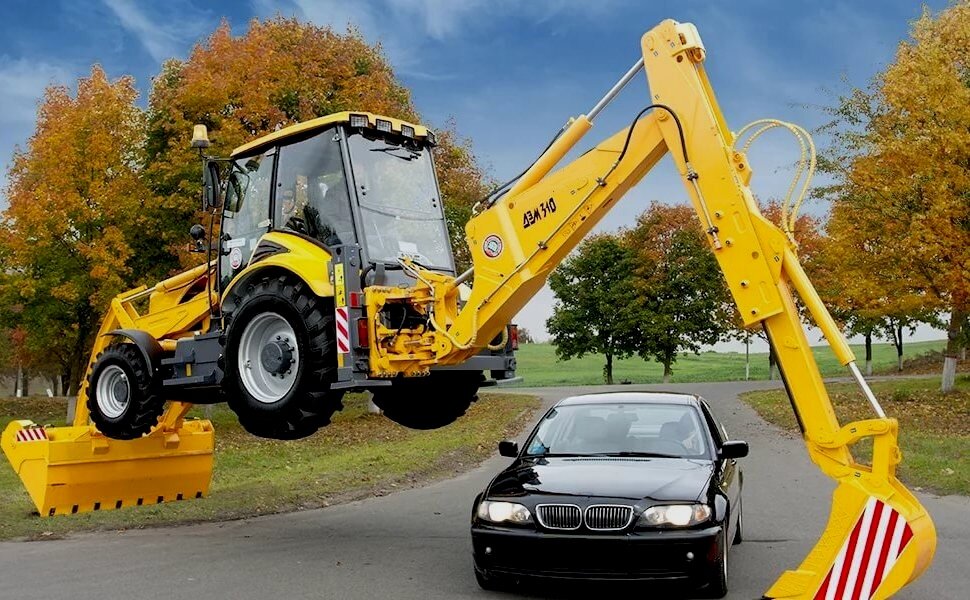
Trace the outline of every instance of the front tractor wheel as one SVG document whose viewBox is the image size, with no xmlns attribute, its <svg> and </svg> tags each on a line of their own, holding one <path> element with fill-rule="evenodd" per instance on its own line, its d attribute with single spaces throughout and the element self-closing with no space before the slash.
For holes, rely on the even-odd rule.
<svg viewBox="0 0 970 600">
<path fill-rule="evenodd" d="M 482 373 L 478 371 L 439 371 L 422 378 L 395 380 L 392 386 L 376 388 L 373 394 L 373 400 L 387 418 L 403 426 L 414 429 L 425 430 L 437 429 L 451 424 L 464 414 L 472 402 L 477 400 L 477 391 L 482 381 Z"/>
<path fill-rule="evenodd" d="M 87 405 L 91 419 L 100 431 L 109 438 L 126 440 L 138 438 L 147 433 L 157 424 L 164 407 L 164 399 L 156 393 L 147 363 L 139 350 L 130 342 L 111 345 L 98 356 L 87 380 L 88 399 Z"/>
<path fill-rule="evenodd" d="M 301 280 L 289 275 L 265 277 L 233 295 L 228 304 L 226 320 L 225 389 L 229 406 L 236 412 L 243 427 L 256 436 L 275 439 L 297 439 L 309 436 L 330 422 L 331 415 L 342 408 L 342 393 L 330 390 L 330 383 L 335 380 L 337 364 L 332 300 L 316 297 Z"/>
</svg>

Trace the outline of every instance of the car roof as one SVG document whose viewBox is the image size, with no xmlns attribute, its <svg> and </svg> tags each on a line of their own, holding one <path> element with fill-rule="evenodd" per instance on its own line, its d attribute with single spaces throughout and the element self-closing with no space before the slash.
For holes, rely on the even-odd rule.
<svg viewBox="0 0 970 600">
<path fill-rule="evenodd" d="M 667 392 L 633 392 L 621 391 L 619 392 L 602 392 L 568 397 L 558 402 L 555 406 L 562 406 L 592 404 L 661 404 L 698 406 L 700 398 L 692 394 Z"/>
</svg>

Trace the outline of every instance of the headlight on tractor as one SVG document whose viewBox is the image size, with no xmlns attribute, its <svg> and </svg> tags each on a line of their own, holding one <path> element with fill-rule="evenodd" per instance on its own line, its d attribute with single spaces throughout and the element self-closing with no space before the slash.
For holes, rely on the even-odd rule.
<svg viewBox="0 0 970 600">
<path fill-rule="evenodd" d="M 494 523 L 502 523 L 525 524 L 532 523 L 532 515 L 528 508 L 523 505 L 511 502 L 483 500 L 479 505 L 477 511 L 477 515 L 480 519 Z"/>
<path fill-rule="evenodd" d="M 637 525 L 651 527 L 685 527 L 699 524 L 708 520 L 712 514 L 709 506 L 702 504 L 675 504 L 673 505 L 659 505 L 650 507 L 644 511 L 639 520 Z"/>
</svg>

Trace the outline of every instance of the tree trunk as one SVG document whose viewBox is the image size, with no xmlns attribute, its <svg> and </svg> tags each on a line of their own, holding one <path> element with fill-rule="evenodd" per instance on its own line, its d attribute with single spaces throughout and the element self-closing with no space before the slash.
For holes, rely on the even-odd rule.
<svg viewBox="0 0 970 600">
<path fill-rule="evenodd" d="M 604 367 L 604 375 L 607 385 L 613 385 L 613 355 L 610 353 L 606 353 L 606 363 Z"/>
<path fill-rule="evenodd" d="M 904 367 L 903 350 L 903 328 L 901 320 L 897 327 L 896 331 L 896 335 L 898 342 L 896 346 L 898 363 L 897 368 L 898 372 L 902 372 Z"/>
<path fill-rule="evenodd" d="M 60 375 L 60 388 L 64 396 L 69 396 L 70 379 L 70 375 L 69 371 L 64 370 Z"/>
<path fill-rule="evenodd" d="M 672 359 L 669 357 L 663 361 L 664 370 L 663 377 L 663 383 L 669 383 L 672 375 L 672 368 L 671 370 Z"/>
<path fill-rule="evenodd" d="M 18 388 L 20 398 L 21 397 L 28 397 L 30 393 L 29 389 L 30 377 L 29 371 L 26 369 L 20 369 L 19 372 L 20 382 Z"/>
<path fill-rule="evenodd" d="M 951 313 L 947 334 L 947 345 L 944 354 L 944 364 L 942 376 L 941 390 L 944 394 L 953 391 L 955 384 L 957 361 L 958 363 L 958 352 L 960 348 L 960 338 L 961 328 L 964 318 L 963 310 L 954 309 Z"/>
<path fill-rule="evenodd" d="M 750 378 L 750 332 L 745 337 L 745 381 L 748 381 Z"/>
<path fill-rule="evenodd" d="M 769 345 L 769 351 L 768 355 L 769 365 L 769 380 L 775 380 L 777 372 L 777 361 L 773 346 Z"/>
<path fill-rule="evenodd" d="M 865 338 L 865 372 L 866 376 L 872 376 L 872 330 L 871 328 L 866 331 Z"/>
<path fill-rule="evenodd" d="M 14 397 L 22 397 L 21 388 L 20 386 L 22 377 L 22 368 L 18 363 L 18 369 L 14 381 L 14 391 L 13 393 Z"/>
</svg>

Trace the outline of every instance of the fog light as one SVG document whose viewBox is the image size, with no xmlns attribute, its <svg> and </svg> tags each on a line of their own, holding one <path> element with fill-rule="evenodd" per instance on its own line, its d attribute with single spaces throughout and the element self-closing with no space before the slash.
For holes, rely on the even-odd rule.
<svg viewBox="0 0 970 600">
<path fill-rule="evenodd" d="M 402 136 L 409 138 L 414 138 L 415 134 L 415 131 L 413 127 L 406 125 L 402 125 L 401 132 Z"/>
<path fill-rule="evenodd" d="M 349 118 L 350 120 L 350 126 L 356 128 L 362 128 L 368 126 L 368 118 L 366 115 L 356 114 L 351 114 Z"/>
<path fill-rule="evenodd" d="M 426 138 L 430 145 L 436 145 L 437 141 L 436 136 L 433 131 L 428 130 Z"/>
<path fill-rule="evenodd" d="M 384 132 L 391 132 L 392 128 L 392 123 L 389 121 L 381 119 L 376 119 L 376 126 L 377 130 Z"/>
</svg>

